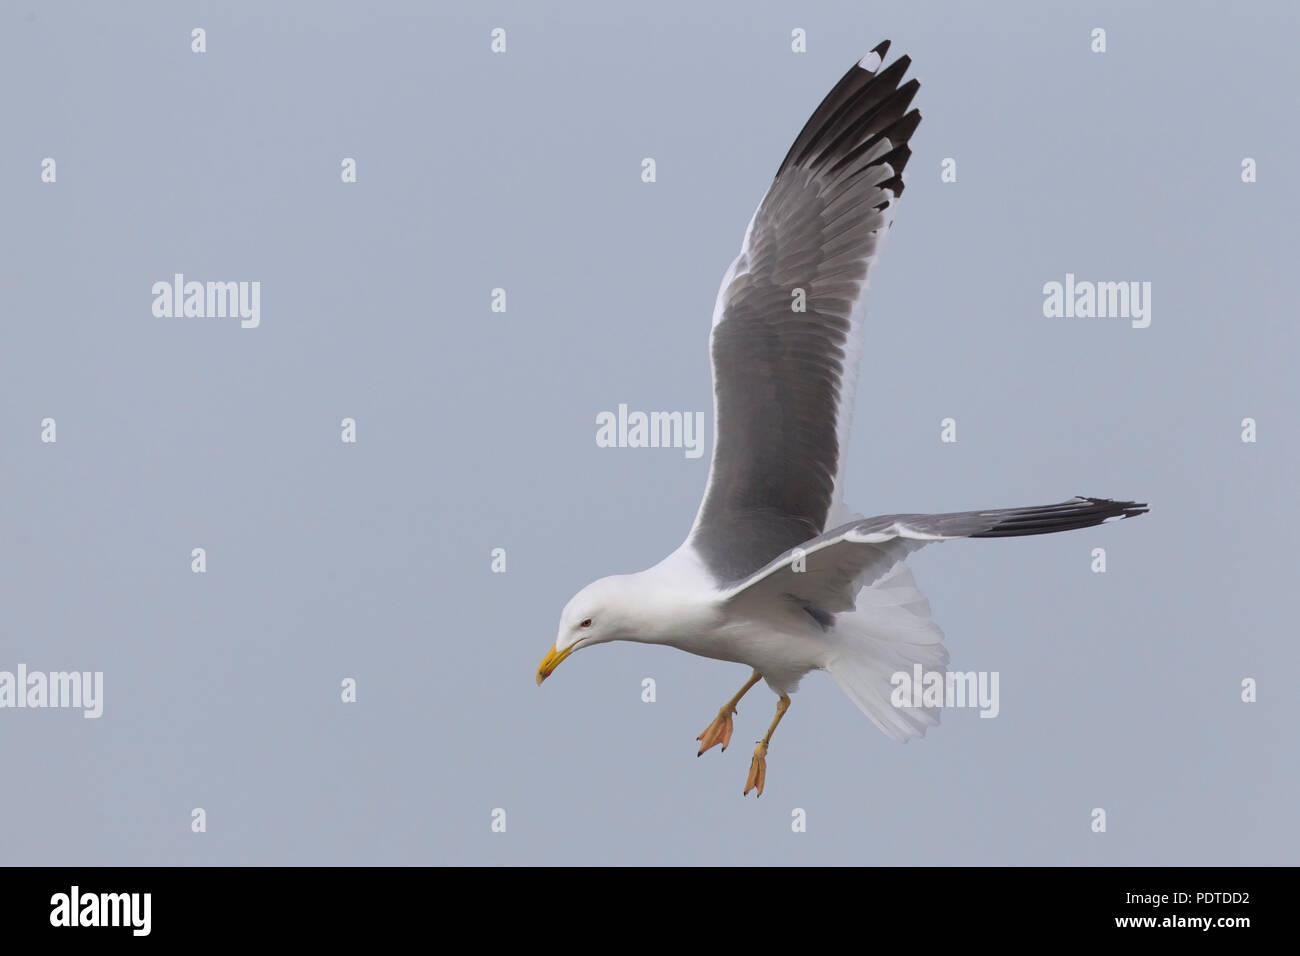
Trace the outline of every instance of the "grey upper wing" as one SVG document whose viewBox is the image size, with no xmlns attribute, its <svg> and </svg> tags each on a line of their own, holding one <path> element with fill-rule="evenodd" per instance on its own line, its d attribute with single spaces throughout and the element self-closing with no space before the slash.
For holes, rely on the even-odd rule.
<svg viewBox="0 0 1300 956">
<path fill-rule="evenodd" d="M 915 80 L 899 85 L 910 59 L 903 57 L 876 73 L 889 44 L 884 43 L 843 77 L 813 114 L 795 141 L 752 220 L 743 248 L 720 288 L 711 340 L 714 380 L 716 434 L 709 484 L 689 540 L 718 583 L 741 580 L 782 552 L 822 532 L 832 503 L 846 435 L 862 329 L 853 319 L 878 242 L 892 220 L 893 205 L 903 189 L 901 173 L 911 152 L 907 143 L 921 116 L 907 109 L 919 85 Z"/>
</svg>

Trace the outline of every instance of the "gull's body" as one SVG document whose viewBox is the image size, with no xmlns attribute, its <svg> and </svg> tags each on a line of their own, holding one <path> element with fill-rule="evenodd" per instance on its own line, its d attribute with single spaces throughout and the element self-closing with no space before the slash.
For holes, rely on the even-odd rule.
<svg viewBox="0 0 1300 956">
<path fill-rule="evenodd" d="M 825 668 L 834 644 L 826 638 L 827 632 L 796 603 L 755 592 L 747 601 L 728 601 L 725 592 L 700 589 L 700 582 L 707 579 L 706 569 L 689 540 L 656 566 L 623 579 L 629 594 L 634 595 L 639 605 L 650 611 L 640 632 L 642 643 L 659 643 L 703 657 L 747 665 L 758 671 L 777 694 L 789 694 L 797 688 L 800 679 L 811 670 Z"/>
<path fill-rule="evenodd" d="M 755 750 L 746 789 L 763 790 L 767 744 L 803 675 L 824 669 L 884 733 L 904 741 L 939 722 L 936 708 L 892 706 L 890 676 L 918 665 L 931 672 L 946 670 L 947 652 L 904 558 L 928 542 L 964 537 L 1011 537 L 1071 530 L 1143 512 L 1145 505 L 1080 497 L 1049 506 L 929 515 L 910 514 L 863 518 L 844 505 L 842 483 L 858 369 L 866 341 L 865 296 L 868 276 L 903 189 L 901 174 L 920 115 L 907 109 L 920 84 L 900 81 L 910 61 L 904 56 L 882 69 L 886 41 L 846 74 L 807 121 L 746 229 L 740 253 L 725 274 L 714 309 L 710 340 L 715 394 L 715 442 L 708 484 L 692 529 L 680 548 L 646 572 L 602 578 L 579 592 L 564 609 L 554 647 L 538 667 L 539 684 L 572 652 L 592 644 L 623 640 L 669 645 L 693 654 L 748 665 L 754 675 L 700 736 L 702 751 L 729 742 L 736 703 L 761 677 L 779 697 L 776 717 Z"/>
</svg>

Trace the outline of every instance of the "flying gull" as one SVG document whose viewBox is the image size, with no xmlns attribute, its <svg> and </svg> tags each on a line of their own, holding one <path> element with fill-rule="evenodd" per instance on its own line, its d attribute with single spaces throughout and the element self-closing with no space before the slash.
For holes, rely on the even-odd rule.
<svg viewBox="0 0 1300 956">
<path fill-rule="evenodd" d="M 900 671 L 946 672 L 947 651 L 904 559 L 935 540 L 1035 535 L 1088 527 L 1146 512 L 1138 502 L 1078 497 L 1052 505 L 942 514 L 902 514 L 863 518 L 843 505 L 842 480 L 858 366 L 865 338 L 863 303 L 868 277 L 905 185 L 901 177 L 921 115 L 908 108 L 920 84 L 901 80 L 911 60 L 904 55 L 882 69 L 888 40 L 857 63 L 832 89 L 800 132 L 746 229 L 740 253 L 724 275 L 714 309 L 710 339 L 715 405 L 715 444 L 704 498 L 686 541 L 659 564 L 639 573 L 601 578 L 578 592 L 563 609 L 554 645 L 537 668 L 538 685 L 578 649 L 615 640 L 662 644 L 708 658 L 746 664 L 754 673 L 699 737 L 699 753 L 730 742 L 737 703 L 761 678 L 779 696 L 774 719 L 755 748 L 744 791 L 763 792 L 769 743 L 803 675 L 822 668 L 885 734 L 903 742 L 939 722 L 936 708 L 893 706 L 891 676 Z M 802 289 L 804 311 L 793 308 Z"/>
</svg>

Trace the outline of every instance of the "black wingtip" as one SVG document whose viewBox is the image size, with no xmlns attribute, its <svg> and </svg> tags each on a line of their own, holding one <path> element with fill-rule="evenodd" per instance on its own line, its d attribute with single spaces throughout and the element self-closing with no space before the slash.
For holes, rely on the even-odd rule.
<svg viewBox="0 0 1300 956">
<path fill-rule="evenodd" d="M 971 538 L 1027 536 L 1093 527 L 1114 519 L 1122 519 L 1145 513 L 1150 509 L 1145 503 L 1081 496 L 1077 496 L 1071 500 L 1052 505 L 1014 509 L 995 514 L 996 522 L 986 530 L 971 534 Z"/>
<path fill-rule="evenodd" d="M 892 147 L 903 146 L 921 118 L 919 112 L 908 113 L 908 108 L 920 85 L 916 80 L 903 81 L 911 62 L 910 56 L 902 55 L 886 66 L 883 58 L 890 46 L 889 41 L 882 41 L 839 80 L 808 119 L 778 169 L 778 177 L 788 168 L 798 166 L 817 171 L 833 168 L 838 170 L 845 162 L 856 162 L 890 131 L 889 142 Z M 894 168 L 896 180 L 888 185 L 892 189 L 898 188 L 900 168 Z M 893 125 L 906 115 L 908 120 L 898 126 Z"/>
<path fill-rule="evenodd" d="M 1148 513 L 1150 509 L 1148 504 L 1134 501 L 1118 501 L 1111 499 L 1097 498 L 1089 496 L 1076 496 L 1089 502 L 1096 506 L 1114 510 L 1112 517 L 1117 517 L 1121 519 L 1133 517 L 1142 514 Z"/>
</svg>

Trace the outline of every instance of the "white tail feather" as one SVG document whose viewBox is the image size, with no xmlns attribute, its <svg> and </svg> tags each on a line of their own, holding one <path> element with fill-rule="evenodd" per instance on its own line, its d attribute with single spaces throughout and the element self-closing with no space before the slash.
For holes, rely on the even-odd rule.
<svg viewBox="0 0 1300 956">
<path fill-rule="evenodd" d="M 891 702 L 893 674 L 902 671 L 911 675 L 914 664 L 920 664 L 926 672 L 946 672 L 948 657 L 940 628 L 931 620 L 929 603 L 917 588 L 910 570 L 901 561 L 875 584 L 858 592 L 855 611 L 837 615 L 829 635 L 837 646 L 834 655 L 824 668 L 857 706 L 888 736 L 902 742 L 925 733 L 928 728 L 939 724 L 939 708 L 897 708 Z"/>
</svg>

